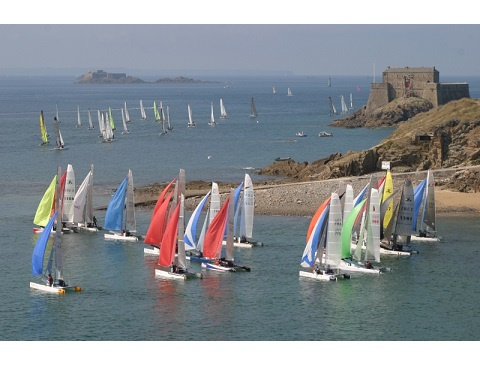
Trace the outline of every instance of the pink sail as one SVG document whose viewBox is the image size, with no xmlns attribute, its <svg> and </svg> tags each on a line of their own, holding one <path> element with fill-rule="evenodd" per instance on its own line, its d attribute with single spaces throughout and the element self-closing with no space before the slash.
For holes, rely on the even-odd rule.
<svg viewBox="0 0 480 368">
<path fill-rule="evenodd" d="M 166 199 L 162 202 L 157 211 L 154 213 L 145 237 L 144 242 L 151 245 L 159 247 L 162 243 L 162 239 L 164 235 L 165 229 L 167 222 L 167 218 L 168 206 L 174 191 L 171 191 L 168 195 Z"/>
<path fill-rule="evenodd" d="M 229 197 L 223 205 L 215 217 L 212 221 L 205 235 L 204 243 L 204 247 L 203 251 L 204 257 L 211 258 L 215 258 L 217 253 L 222 245 L 223 238 L 225 230 L 226 223 L 228 215 L 228 210 L 230 199 Z"/>
<path fill-rule="evenodd" d="M 158 263 L 160 266 L 169 267 L 174 260 L 177 236 L 177 230 L 179 217 L 180 207 L 180 202 L 176 207 L 176 208 L 168 224 L 162 239 L 161 241 L 162 245 L 160 252 Z"/>
</svg>

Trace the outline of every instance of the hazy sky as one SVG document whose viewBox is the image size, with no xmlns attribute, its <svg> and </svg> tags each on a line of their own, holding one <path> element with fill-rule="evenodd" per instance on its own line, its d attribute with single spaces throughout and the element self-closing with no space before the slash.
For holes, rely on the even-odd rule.
<svg viewBox="0 0 480 368">
<path fill-rule="evenodd" d="M 231 74 L 236 72 L 249 73 L 292 73 L 298 75 L 372 75 L 374 64 L 378 75 L 388 66 L 396 67 L 409 66 L 435 66 L 442 75 L 477 75 L 480 69 L 480 25 L 444 24 L 270 24 L 272 19 L 266 18 L 265 24 L 116 24 L 112 25 L 106 24 L 4 24 L 0 24 L 0 74 L 37 74 L 42 73 L 81 74 L 92 69 L 102 69 L 112 72 L 126 72 L 130 75 L 162 74 Z M 147 21 L 154 12 L 159 21 L 169 18 L 165 11 L 159 9 L 145 13 Z M 53 17 L 38 17 L 33 23 Z M 187 21 L 193 16 L 190 11 Z"/>
</svg>

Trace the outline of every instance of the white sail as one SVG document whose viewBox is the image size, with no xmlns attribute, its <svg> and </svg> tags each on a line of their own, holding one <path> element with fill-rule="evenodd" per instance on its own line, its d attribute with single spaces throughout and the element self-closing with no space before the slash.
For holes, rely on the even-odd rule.
<svg viewBox="0 0 480 368">
<path fill-rule="evenodd" d="M 435 184 L 434 177 L 432 171 L 428 170 L 423 205 L 423 210 L 421 224 L 421 230 L 426 231 L 435 231 L 436 214 L 435 197 Z"/>
<path fill-rule="evenodd" d="M 188 111 L 188 127 L 194 127 L 195 125 L 193 118 L 192 111 L 190 104 L 189 103 L 187 107 Z"/>
<path fill-rule="evenodd" d="M 143 102 L 144 101 L 140 100 L 140 108 L 141 116 L 142 120 L 146 120 L 147 118 L 143 104 Z"/>
<path fill-rule="evenodd" d="M 353 194 L 353 189 L 352 185 L 348 184 L 347 183 L 344 197 L 343 214 L 343 219 L 345 219 L 353 208 L 353 199 L 354 201 Z"/>
<path fill-rule="evenodd" d="M 126 123 L 130 123 L 130 117 L 127 106 L 127 102 L 125 101 L 124 105 L 124 109 L 125 119 Z"/>
<path fill-rule="evenodd" d="M 213 106 L 213 102 L 211 102 L 211 107 L 210 120 L 208 124 L 212 126 L 216 124 L 215 121 Z"/>
<path fill-rule="evenodd" d="M 341 202 L 337 193 L 332 193 L 331 196 L 329 214 L 326 241 L 325 260 L 326 264 L 334 266 L 339 266 L 341 259 L 341 241 L 342 219 L 342 215 Z"/>
<path fill-rule="evenodd" d="M 77 128 L 81 128 L 82 126 L 82 124 L 80 114 L 79 106 L 77 104 Z"/>
<path fill-rule="evenodd" d="M 91 112 L 90 108 L 88 108 L 88 112 L 89 128 L 87 128 L 91 130 L 94 129 L 94 127 L 92 119 Z"/>
<path fill-rule="evenodd" d="M 275 94 L 276 94 L 276 90 L 274 85 L 272 88 L 272 93 Z"/>
<path fill-rule="evenodd" d="M 287 91 L 287 95 L 289 96 L 293 96 L 293 94 L 290 88 L 288 88 Z"/>
<path fill-rule="evenodd" d="M 122 107 L 121 111 L 122 119 L 123 129 L 124 129 L 122 133 L 122 134 L 126 134 L 129 133 L 126 123 L 126 120 L 125 111 Z"/>
<path fill-rule="evenodd" d="M 240 236 L 244 236 L 250 241 L 253 237 L 254 210 L 255 205 L 254 194 L 254 190 L 252 181 L 249 175 L 245 174 L 243 194 L 242 213 L 240 224 Z"/>
<path fill-rule="evenodd" d="M 404 185 L 398 209 L 395 227 L 393 231 L 394 235 L 400 235 L 406 237 L 411 236 L 412 232 L 412 227 L 414 207 L 414 196 L 413 189 L 411 181 L 407 179 Z"/>
<path fill-rule="evenodd" d="M 220 205 L 220 197 L 218 185 L 216 182 L 212 182 L 211 196 L 210 199 L 209 219 L 209 223 L 211 223 L 214 218 L 219 211 L 221 206 Z"/>
<path fill-rule="evenodd" d="M 132 171 L 129 168 L 128 177 L 128 181 L 126 197 L 126 210 L 125 214 L 126 220 L 126 228 L 131 232 L 136 232 L 136 219 L 135 215 L 134 196 L 134 188 Z"/>
<path fill-rule="evenodd" d="M 366 245 L 365 260 L 373 260 L 376 262 L 380 262 L 380 205 L 379 194 L 378 189 L 372 188 L 370 197 L 368 217 L 367 228 L 367 234 Z"/>
<path fill-rule="evenodd" d="M 71 164 L 68 164 L 67 167 L 65 184 L 63 196 L 63 212 L 62 221 L 72 225 L 73 221 L 74 209 L 75 186 L 75 176 L 73 168 Z"/>
<path fill-rule="evenodd" d="M 348 112 L 348 108 L 345 101 L 343 94 L 341 97 L 341 113 L 344 114 Z"/>
<path fill-rule="evenodd" d="M 167 112 L 167 129 L 171 131 L 172 130 L 174 129 L 172 125 L 171 126 L 170 116 L 169 107 L 168 104 L 166 108 Z"/>
<path fill-rule="evenodd" d="M 89 223 L 90 225 L 93 221 L 93 165 L 91 165 L 91 169 L 78 189 L 75 195 L 74 200 L 74 207 L 73 222 L 86 227 Z"/>
<path fill-rule="evenodd" d="M 353 99 L 353 95 L 351 92 L 350 94 L 350 109 L 354 109 Z"/>
<path fill-rule="evenodd" d="M 337 113 L 337 111 L 335 107 L 331 98 L 332 97 L 327 97 L 329 98 L 330 106 L 330 115 L 336 115 Z"/>
<path fill-rule="evenodd" d="M 220 118 L 223 119 L 227 118 L 228 116 L 224 105 L 223 100 L 224 99 L 220 98 Z"/>
<path fill-rule="evenodd" d="M 253 118 L 258 116 L 258 114 L 256 110 L 254 99 L 252 96 L 251 101 L 251 108 L 250 117 Z"/>
</svg>

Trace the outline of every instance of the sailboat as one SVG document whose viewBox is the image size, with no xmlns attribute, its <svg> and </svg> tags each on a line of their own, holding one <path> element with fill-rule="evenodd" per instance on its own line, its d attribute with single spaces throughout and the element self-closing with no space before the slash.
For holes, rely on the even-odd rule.
<svg viewBox="0 0 480 368">
<path fill-rule="evenodd" d="M 55 196 L 56 184 L 57 176 L 55 175 L 52 180 L 44 194 L 37 208 L 34 218 L 33 223 L 38 226 L 33 228 L 33 233 L 42 233 L 50 220 L 55 209 Z"/>
<path fill-rule="evenodd" d="M 258 117 L 258 115 L 255 105 L 255 104 L 253 96 L 251 99 L 251 103 L 250 116 L 252 118 Z"/>
<path fill-rule="evenodd" d="M 131 122 L 129 112 L 127 106 L 127 102 L 125 101 L 124 105 L 124 109 L 125 119 L 127 124 Z"/>
<path fill-rule="evenodd" d="M 160 102 L 160 109 L 159 113 L 160 117 L 160 122 L 162 129 L 160 135 L 166 135 L 168 132 L 165 125 L 166 119 L 165 120 L 165 115 L 163 107 L 163 104 L 161 100 Z"/>
<path fill-rule="evenodd" d="M 334 105 L 331 97 L 329 95 L 328 99 L 329 97 L 330 107 L 330 115 L 336 115 L 338 114 L 336 109 Z"/>
<path fill-rule="evenodd" d="M 121 111 L 122 119 L 123 129 L 122 134 L 128 134 L 129 132 L 127 127 L 127 123 L 125 113 L 125 111 L 122 107 Z"/>
<path fill-rule="evenodd" d="M 167 130 L 171 131 L 174 130 L 173 126 L 171 125 L 170 116 L 169 108 L 168 104 L 166 108 L 167 112 Z"/>
<path fill-rule="evenodd" d="M 39 117 L 40 126 L 40 130 L 42 142 L 40 145 L 45 145 L 49 143 L 48 140 L 48 136 L 46 128 L 44 119 L 43 110 L 42 110 Z"/>
<path fill-rule="evenodd" d="M 350 93 L 350 105 L 349 109 L 354 109 L 353 99 L 353 95 L 354 94 Z"/>
<path fill-rule="evenodd" d="M 193 127 L 195 126 L 195 122 L 194 122 L 192 114 L 192 110 L 190 104 L 187 105 L 188 115 L 188 127 Z"/>
<path fill-rule="evenodd" d="M 140 111 L 142 120 L 146 120 L 147 118 L 145 110 L 143 104 L 143 100 L 140 100 Z"/>
<path fill-rule="evenodd" d="M 88 110 L 88 117 L 89 125 L 88 129 L 91 130 L 95 129 L 94 128 L 93 122 L 92 120 L 91 111 L 89 107 Z"/>
<path fill-rule="evenodd" d="M 415 233 L 417 229 L 417 224 L 419 221 L 419 229 L 418 234 L 410 236 L 412 241 L 422 241 L 435 242 L 440 240 L 436 233 L 436 217 L 435 194 L 435 184 L 433 172 L 428 169 L 427 176 L 417 188 L 415 188 L 415 196 L 414 203 L 415 201 L 414 213 L 412 223 L 412 229 Z M 420 222 L 419 219 L 420 207 L 421 209 L 421 213 Z"/>
<path fill-rule="evenodd" d="M 293 94 L 290 88 L 288 88 L 287 91 L 287 96 L 293 96 Z"/>
<path fill-rule="evenodd" d="M 148 248 L 144 248 L 144 255 L 158 255 L 165 229 L 169 219 L 170 205 L 173 193 L 170 189 L 177 179 L 178 178 L 174 178 L 162 191 L 159 196 L 153 211 L 149 226 L 146 235 L 144 239 L 144 243 L 152 246 Z"/>
<path fill-rule="evenodd" d="M 58 117 L 54 117 L 54 130 L 56 139 L 56 143 L 57 147 L 53 148 L 57 150 L 62 150 L 66 149 L 65 145 L 59 126 L 59 122 L 57 118 Z"/>
<path fill-rule="evenodd" d="M 341 95 L 341 113 L 344 114 L 348 113 L 348 108 L 346 104 L 345 99 L 343 95 Z"/>
<path fill-rule="evenodd" d="M 74 209 L 73 216 L 73 221 L 76 225 L 76 228 L 89 231 L 97 231 L 99 230 L 97 226 L 96 219 L 93 213 L 93 163 L 89 172 L 78 189 L 75 195 L 73 205 Z"/>
<path fill-rule="evenodd" d="M 61 231 L 56 231 L 51 248 L 45 272 L 43 272 L 44 260 L 47 247 L 50 238 L 50 234 L 55 224 L 57 229 L 61 227 L 62 208 L 60 194 L 60 187 L 58 179 L 62 170 L 58 166 L 55 184 L 55 211 L 46 225 L 45 230 L 39 237 L 35 245 L 32 256 L 32 274 L 40 278 L 40 282 L 30 282 L 30 288 L 45 292 L 57 294 L 65 294 L 68 290 L 79 291 L 83 290 L 78 286 L 69 286 L 65 281 L 63 271 L 63 263 L 61 251 Z M 50 276 L 53 272 L 54 276 Z"/>
<path fill-rule="evenodd" d="M 186 251 L 190 252 L 194 252 L 199 256 L 203 250 L 201 245 L 204 245 L 197 240 L 197 226 L 199 218 L 204 207 L 210 196 L 211 191 L 209 191 L 202 199 L 196 207 L 192 213 L 186 227 L 185 232 L 184 239 Z M 208 211 L 204 219 L 207 220 L 208 218 Z M 207 223 L 207 221 L 204 222 Z"/>
<path fill-rule="evenodd" d="M 67 165 L 66 175 L 62 178 L 61 182 L 62 198 L 62 216 L 61 218 L 64 228 L 72 228 L 74 223 L 73 221 L 74 209 L 75 185 L 75 176 L 72 164 Z"/>
<path fill-rule="evenodd" d="M 276 94 L 276 90 L 274 85 L 272 88 L 272 93 L 275 94 Z"/>
<path fill-rule="evenodd" d="M 109 114 L 105 112 L 104 114 L 101 114 L 101 120 L 100 126 L 101 124 L 102 142 L 105 143 L 109 143 L 115 140 L 114 138 L 114 134 L 109 119 Z"/>
<path fill-rule="evenodd" d="M 213 102 L 211 102 L 211 106 L 210 119 L 208 125 L 213 126 L 217 125 L 216 124 L 214 114 L 213 106 Z"/>
<path fill-rule="evenodd" d="M 177 180 L 175 193 L 176 197 L 173 203 L 176 203 L 176 207 L 168 223 L 162 238 L 162 244 L 160 251 L 158 264 L 161 269 L 155 269 L 155 276 L 170 279 L 181 279 L 186 280 L 192 278 L 201 278 L 204 276 L 200 273 L 192 273 L 187 270 L 184 238 L 184 209 L 185 175 L 185 171 L 181 168 Z M 175 255 L 175 249 L 178 249 L 176 258 Z"/>
<path fill-rule="evenodd" d="M 244 266 L 240 266 L 234 263 L 233 226 L 234 228 L 234 189 L 230 189 L 230 194 L 213 220 L 207 230 L 205 235 L 203 256 L 209 258 L 212 262 L 202 262 L 201 266 L 206 269 L 223 272 L 250 271 L 250 267 Z M 221 258 L 222 252 L 222 244 L 226 224 L 227 226 L 227 236 L 225 250 L 225 256 Z"/>
<path fill-rule="evenodd" d="M 80 114 L 79 105 L 77 105 L 77 123 L 76 127 L 79 128 L 83 127 L 82 126 L 82 124 Z"/>
<path fill-rule="evenodd" d="M 328 87 L 331 87 L 331 79 L 332 78 L 328 77 L 327 84 Z"/>
<path fill-rule="evenodd" d="M 112 112 L 111 106 L 110 108 L 109 106 L 108 114 L 108 118 L 109 124 L 111 128 L 112 131 L 115 131 L 116 130 L 113 117 Z"/>
<path fill-rule="evenodd" d="M 155 118 L 155 122 L 160 122 L 161 120 L 161 116 L 157 107 L 156 102 L 155 100 L 153 103 L 153 109 Z"/>
<path fill-rule="evenodd" d="M 104 234 L 105 239 L 114 240 L 138 241 L 139 237 L 132 234 L 136 232 L 136 224 L 134 200 L 133 179 L 132 171 L 129 169 L 127 177 L 125 178 L 117 189 L 109 203 L 106 211 L 104 229 L 110 230 L 111 234 Z"/>
<path fill-rule="evenodd" d="M 228 115 L 225 108 L 223 101 L 222 97 L 221 99 L 220 97 L 220 119 L 224 119 L 228 117 Z"/>
</svg>

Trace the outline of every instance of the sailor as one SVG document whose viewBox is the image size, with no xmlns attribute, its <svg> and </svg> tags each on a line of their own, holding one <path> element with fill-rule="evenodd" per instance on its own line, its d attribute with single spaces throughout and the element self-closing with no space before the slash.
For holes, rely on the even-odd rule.
<svg viewBox="0 0 480 368">
<path fill-rule="evenodd" d="M 51 274 L 49 274 L 47 280 L 48 283 L 50 287 L 53 285 L 53 276 L 52 278 Z"/>
</svg>

